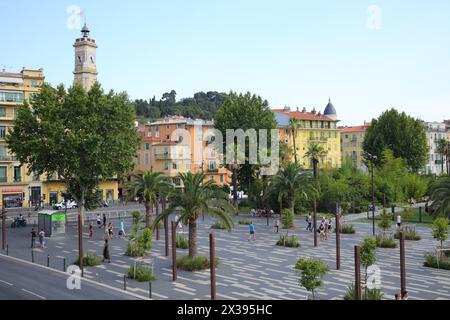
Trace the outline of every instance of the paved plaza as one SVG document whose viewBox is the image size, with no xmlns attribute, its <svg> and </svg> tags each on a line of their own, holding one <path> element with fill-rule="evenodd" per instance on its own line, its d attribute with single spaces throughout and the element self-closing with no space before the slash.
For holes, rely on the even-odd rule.
<svg viewBox="0 0 450 320">
<path fill-rule="evenodd" d="M 241 215 L 234 218 L 235 226 L 232 231 L 214 230 L 216 237 L 216 254 L 220 261 L 217 271 L 217 298 L 229 300 L 274 299 L 305 299 L 308 292 L 297 284 L 298 277 L 293 269 L 298 257 L 313 257 L 322 259 L 329 267 L 330 271 L 324 278 L 324 286 L 319 290 L 318 299 L 326 299 L 341 300 L 354 278 L 354 245 L 360 244 L 362 239 L 372 233 L 371 224 L 360 222 L 352 222 L 356 229 L 356 235 L 341 234 L 341 270 L 335 270 L 335 234 L 327 241 L 319 241 L 319 247 L 313 247 L 313 234 L 305 230 L 305 221 L 300 218 L 296 220 L 296 230 L 289 233 L 297 235 L 301 243 L 301 248 L 285 248 L 274 245 L 280 235 L 275 233 L 272 219 L 267 227 L 265 218 L 252 218 L 255 223 L 256 241 L 247 241 L 248 227 L 237 223 L 238 219 L 252 219 Z M 424 253 L 433 252 L 438 242 L 431 237 L 431 228 L 417 225 L 416 229 L 423 239 L 419 241 L 406 241 L 406 281 L 411 300 L 428 299 L 450 299 L 450 271 L 423 267 Z M 162 228 L 159 242 L 154 235 L 152 250 L 147 250 L 149 258 L 154 259 L 154 271 L 157 279 L 152 286 L 153 299 L 198 299 L 205 300 L 210 299 L 210 277 L 209 270 L 194 273 L 178 270 L 178 281 L 172 282 L 171 256 L 164 257 L 164 232 Z M 128 240 L 115 237 L 110 243 L 112 261 L 96 267 L 85 267 L 86 278 L 118 288 L 123 288 L 123 278 L 134 259 L 123 255 Z M 35 263 L 47 265 L 47 255 L 50 255 L 50 267 L 61 270 L 65 257 L 68 265 L 76 259 L 78 248 L 76 224 L 69 224 L 66 236 L 55 236 L 47 239 L 47 249 L 34 249 Z M 377 265 L 381 270 L 381 287 L 386 299 L 393 299 L 395 293 L 400 292 L 399 249 L 385 249 L 377 248 Z M 9 255 L 30 261 L 31 255 L 29 234 L 31 227 L 8 230 Z M 215 221 L 208 217 L 203 221 L 201 216 L 198 221 L 198 236 L 199 254 L 209 256 L 209 227 Z M 101 257 L 102 253 L 104 230 L 94 227 L 94 239 L 89 241 L 86 228 L 84 243 L 85 251 L 92 251 Z M 127 290 L 143 297 L 148 297 L 148 283 L 140 283 L 128 279 Z M 187 250 L 177 249 L 177 257 L 187 254 Z M 131 219 L 126 219 L 127 232 L 131 230 Z M 116 231 L 119 224 L 119 220 L 112 220 Z M 0 279 L 4 280 L 0 269 Z M 35 272 L 30 268 L 29 272 Z"/>
</svg>

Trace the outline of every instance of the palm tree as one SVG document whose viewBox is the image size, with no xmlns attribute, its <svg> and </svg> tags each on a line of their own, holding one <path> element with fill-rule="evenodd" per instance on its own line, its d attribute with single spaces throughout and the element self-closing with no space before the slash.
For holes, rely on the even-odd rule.
<svg viewBox="0 0 450 320">
<path fill-rule="evenodd" d="M 298 164 L 297 154 L 296 141 L 297 134 L 298 130 L 300 127 L 300 121 L 294 118 L 290 118 L 289 121 L 289 125 L 288 127 L 291 133 L 293 141 L 293 145 L 294 159 L 296 164 Z"/>
<path fill-rule="evenodd" d="M 432 202 L 433 202 L 432 206 L 435 211 L 434 216 L 450 217 L 450 177 L 443 177 L 433 184 L 430 189 L 431 197 Z"/>
<path fill-rule="evenodd" d="M 172 193 L 169 200 L 170 204 L 169 208 L 163 212 L 155 219 L 154 224 L 155 225 L 174 211 L 179 211 L 180 216 L 176 223 L 183 222 L 187 223 L 189 227 L 189 257 L 194 258 L 197 254 L 197 220 L 201 214 L 208 214 L 217 217 L 225 226 L 229 230 L 233 227 L 233 222 L 228 212 L 234 212 L 234 207 L 229 203 L 228 194 L 221 189 L 210 180 L 204 181 L 205 176 L 202 172 L 194 173 L 189 172 L 187 173 L 180 173 L 179 176 L 184 186 L 181 192 Z"/>
<path fill-rule="evenodd" d="M 295 200 L 296 196 L 300 194 L 305 197 L 307 197 L 308 190 L 311 185 L 311 180 L 310 173 L 301 170 L 301 167 L 297 164 L 288 162 L 279 170 L 273 179 L 273 182 L 271 186 L 273 192 L 278 193 L 278 201 L 281 203 L 284 197 L 287 199 L 289 208 L 294 214 L 294 210 Z"/>
<path fill-rule="evenodd" d="M 305 153 L 305 157 L 311 159 L 313 166 L 313 168 L 314 178 L 317 179 L 318 175 L 317 167 L 320 159 L 326 156 L 326 152 L 322 146 L 314 143 L 315 144 L 310 144 L 308 151 Z"/>
<path fill-rule="evenodd" d="M 158 194 L 165 191 L 170 189 L 171 184 L 167 177 L 160 172 L 154 172 L 146 171 L 141 174 L 133 174 L 132 176 L 134 179 L 126 186 L 127 190 L 130 197 L 137 197 L 143 200 L 145 205 L 146 213 L 146 226 L 149 227 L 152 225 L 152 205 L 158 205 Z"/>
<path fill-rule="evenodd" d="M 445 139 L 440 139 L 437 141 L 436 152 L 441 155 L 441 174 L 444 174 L 444 158 L 448 161 L 447 157 L 449 153 L 449 147 L 450 149 L 449 142 Z M 447 174 L 449 173 L 448 171 Z"/>
<path fill-rule="evenodd" d="M 288 146 L 288 144 L 282 141 L 279 144 L 279 154 L 280 162 L 282 165 L 290 160 L 293 153 L 293 148 Z"/>
</svg>

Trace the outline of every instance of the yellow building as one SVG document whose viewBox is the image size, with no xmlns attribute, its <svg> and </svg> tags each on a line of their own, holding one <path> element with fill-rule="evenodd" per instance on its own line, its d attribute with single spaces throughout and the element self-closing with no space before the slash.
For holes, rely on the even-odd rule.
<svg viewBox="0 0 450 320">
<path fill-rule="evenodd" d="M 363 162 L 363 144 L 366 130 L 370 127 L 370 123 L 365 123 L 361 126 L 341 127 L 341 149 L 342 161 L 352 160 L 353 166 L 363 171 L 367 171 L 367 168 Z"/>
<path fill-rule="evenodd" d="M 143 136 L 141 147 L 135 160 L 135 172 L 141 172 L 146 170 L 160 172 L 171 178 L 175 186 L 182 187 L 178 174 L 189 172 L 198 172 L 202 171 L 205 175 L 205 180 L 213 181 L 219 185 L 226 185 L 230 183 L 231 177 L 231 172 L 222 166 L 222 160 L 219 156 L 219 152 L 212 147 L 207 137 L 209 130 L 213 128 L 213 121 L 197 120 L 186 118 L 179 116 L 173 116 L 161 119 L 152 123 L 147 124 L 141 127 L 140 131 Z"/>
<path fill-rule="evenodd" d="M 280 137 L 280 141 L 284 142 L 294 150 L 294 144 L 292 130 L 290 130 L 289 123 L 291 118 L 298 120 L 299 126 L 295 139 L 296 151 L 297 159 L 304 169 L 312 169 L 312 162 L 310 158 L 305 156 L 311 144 L 318 144 L 323 147 L 326 154 L 323 158 L 319 160 L 319 167 L 325 168 L 332 167 L 340 167 L 341 163 L 341 158 L 340 135 L 337 125 L 338 121 L 336 111 L 330 100 L 325 109 L 324 114 L 318 113 L 314 110 L 308 113 L 304 107 L 302 111 L 291 111 L 289 107 L 282 109 L 273 109 L 279 130 Z"/>
<path fill-rule="evenodd" d="M 43 69 L 35 70 L 24 69 L 18 73 L 12 73 L 4 71 L 0 72 L 0 191 L 1 195 L 0 200 L 2 205 L 9 207 L 29 206 L 39 202 L 41 198 L 42 186 L 39 176 L 31 175 L 27 175 L 27 170 L 26 166 L 21 166 L 14 156 L 9 151 L 5 141 L 6 132 L 13 126 L 13 121 L 17 114 L 18 106 L 22 105 L 25 101 L 29 101 L 32 96 L 40 91 L 40 87 L 44 80 L 44 73 Z"/>
</svg>

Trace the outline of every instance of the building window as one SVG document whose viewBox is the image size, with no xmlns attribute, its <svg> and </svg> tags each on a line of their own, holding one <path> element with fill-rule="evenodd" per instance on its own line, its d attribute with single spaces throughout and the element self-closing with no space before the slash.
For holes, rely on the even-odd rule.
<svg viewBox="0 0 450 320">
<path fill-rule="evenodd" d="M 185 165 L 185 167 L 186 171 L 190 171 L 190 162 L 186 162 Z"/>
<path fill-rule="evenodd" d="M 149 153 L 146 153 L 145 156 L 145 165 L 148 165 L 149 163 Z"/>
<path fill-rule="evenodd" d="M 6 107 L 0 107 L 0 117 L 6 117 Z"/>
<path fill-rule="evenodd" d="M 224 181 L 223 175 L 220 175 L 220 183 L 223 183 Z"/>
<path fill-rule="evenodd" d="M 170 125 L 167 124 L 166 127 L 166 129 L 170 129 Z"/>
<path fill-rule="evenodd" d="M 165 171 L 169 170 L 169 163 L 165 162 L 167 163 L 164 163 L 164 170 L 167 170 Z"/>
<path fill-rule="evenodd" d="M 5 139 L 6 133 L 6 126 L 0 126 L 0 139 Z"/>
<path fill-rule="evenodd" d="M 137 165 L 140 165 L 141 161 L 140 160 L 140 154 L 138 154 L 137 159 Z"/>
<path fill-rule="evenodd" d="M 146 143 L 146 150 L 149 150 L 150 146 L 149 143 Z"/>
<path fill-rule="evenodd" d="M 181 185 L 181 181 L 180 178 L 176 177 L 172 180 L 174 184 L 174 185 L 179 186 Z"/>
<path fill-rule="evenodd" d="M 177 170 L 178 166 L 176 162 L 173 162 L 172 164 L 172 168 L 175 170 Z"/>
<path fill-rule="evenodd" d="M 23 103 L 23 93 L 21 92 L 16 92 L 0 91 L 0 101 L 3 102 L 12 102 Z"/>
<path fill-rule="evenodd" d="M 21 167 L 19 166 L 15 166 L 14 169 L 14 182 L 20 182 L 21 180 Z"/>
<path fill-rule="evenodd" d="M 31 83 L 31 87 L 37 87 L 39 84 L 37 80 L 32 80 Z"/>
<path fill-rule="evenodd" d="M 5 166 L 0 166 L 0 182 L 7 182 L 7 167 Z"/>
<path fill-rule="evenodd" d="M 37 174 L 33 172 L 32 175 L 32 180 L 36 182 L 40 180 L 40 176 Z"/>
<path fill-rule="evenodd" d="M 178 137 L 178 141 L 180 144 L 183 140 L 183 137 L 181 136 Z"/>
<path fill-rule="evenodd" d="M 214 176 L 210 176 L 210 180 L 213 184 L 214 182 Z"/>
</svg>

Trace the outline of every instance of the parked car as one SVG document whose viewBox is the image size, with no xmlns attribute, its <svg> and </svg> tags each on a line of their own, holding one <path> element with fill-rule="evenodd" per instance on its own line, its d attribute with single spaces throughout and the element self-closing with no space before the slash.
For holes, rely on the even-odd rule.
<svg viewBox="0 0 450 320">
<path fill-rule="evenodd" d="M 62 203 L 58 203 L 54 205 L 54 208 L 57 210 L 61 210 L 66 208 L 66 205 L 64 201 L 60 202 Z M 77 205 L 75 201 L 68 201 L 67 204 L 67 209 L 70 209 L 77 208 Z"/>
</svg>

